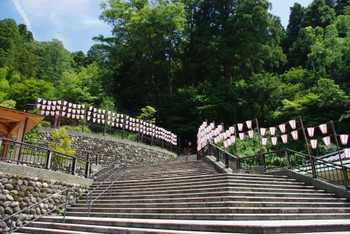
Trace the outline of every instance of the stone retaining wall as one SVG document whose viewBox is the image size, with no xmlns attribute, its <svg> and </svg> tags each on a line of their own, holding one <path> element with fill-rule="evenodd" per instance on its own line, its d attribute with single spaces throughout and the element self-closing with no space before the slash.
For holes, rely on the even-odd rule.
<svg viewBox="0 0 350 234">
<path fill-rule="evenodd" d="M 126 140 L 117 139 L 115 138 L 97 135 L 83 132 L 67 131 L 73 140 L 72 148 L 79 150 L 89 151 L 93 154 L 91 158 L 92 162 L 96 162 L 96 156 L 98 159 L 98 164 L 107 165 L 116 160 L 124 158 L 125 156 L 129 156 L 129 165 L 135 166 L 142 165 L 147 165 L 158 164 L 171 161 L 175 159 L 177 155 L 169 151 L 139 143 Z M 50 140 L 49 136 L 52 129 L 48 128 L 43 128 L 43 132 L 39 136 L 39 141 L 49 142 Z M 81 159 L 85 159 L 85 155 L 83 155 Z"/>
<path fill-rule="evenodd" d="M 77 198 L 79 197 L 86 191 L 86 187 L 81 185 L 35 177 L 24 176 L 0 172 L 0 215 L 1 219 L 11 215 L 54 194 L 67 188 L 71 188 L 74 190 L 69 193 L 68 197 L 72 200 L 74 192 Z M 14 226 L 20 226 L 24 221 L 30 220 L 47 212 L 53 208 L 62 204 L 65 202 L 66 194 L 58 195 L 53 198 L 48 200 L 36 207 L 31 208 L 26 212 L 19 215 L 14 219 Z M 5 223 L 0 221 L 0 233 L 4 233 L 12 221 L 8 220 Z"/>
</svg>

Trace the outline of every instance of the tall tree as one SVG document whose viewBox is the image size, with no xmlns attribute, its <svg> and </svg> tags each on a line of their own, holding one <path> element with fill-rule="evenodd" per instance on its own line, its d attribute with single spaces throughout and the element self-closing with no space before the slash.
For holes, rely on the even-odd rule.
<svg viewBox="0 0 350 234">
<path fill-rule="evenodd" d="M 115 73 L 115 78 L 114 82 L 116 98 L 124 108 L 135 111 L 150 103 L 157 108 L 160 102 L 164 99 L 164 95 L 173 92 L 174 80 L 174 70 L 181 66 L 180 54 L 185 20 L 183 3 L 177 2 L 137 0 L 128 1 L 114 0 L 110 0 L 102 5 L 104 10 L 102 14 L 101 18 L 113 26 L 113 38 L 99 38 L 108 46 L 109 56 L 109 62 L 111 63 Z"/>
</svg>

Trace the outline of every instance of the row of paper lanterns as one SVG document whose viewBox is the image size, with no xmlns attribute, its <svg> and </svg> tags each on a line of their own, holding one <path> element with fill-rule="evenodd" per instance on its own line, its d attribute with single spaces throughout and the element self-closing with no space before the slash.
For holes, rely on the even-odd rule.
<svg viewBox="0 0 350 234">
<path fill-rule="evenodd" d="M 201 125 L 198 130 L 197 139 L 198 150 L 202 149 L 209 141 L 213 141 L 216 144 L 224 140 L 223 144 L 225 148 L 229 147 L 233 144 L 237 142 L 238 139 L 242 141 L 245 140 L 246 134 L 252 139 L 254 136 L 254 130 L 252 130 L 252 121 L 248 120 L 246 123 L 246 129 L 251 129 L 246 132 L 243 132 L 245 126 L 242 122 L 236 125 L 239 133 L 235 134 L 235 127 L 228 127 L 230 128 L 223 133 L 223 126 L 219 124 L 216 128 L 214 123 L 208 124 L 205 120 Z M 273 145 L 277 145 L 279 137 L 284 144 L 288 143 L 288 134 L 283 134 L 278 137 L 276 134 L 277 127 L 271 127 L 267 128 L 260 128 L 260 135 L 265 136 L 268 129 L 271 136 L 270 138 Z M 340 134 L 339 137 L 342 145 L 348 144 L 349 134 Z M 328 130 L 327 123 L 325 123 L 318 126 L 322 134 L 327 134 Z M 322 138 L 324 145 L 329 146 L 331 145 L 331 136 L 326 136 Z M 315 133 L 315 127 L 310 127 L 306 129 L 309 137 L 314 137 Z M 318 144 L 318 139 L 309 139 L 312 149 L 316 149 Z M 298 130 L 294 130 L 290 132 L 293 140 L 298 140 Z M 296 120 L 294 119 L 288 122 L 292 130 L 297 128 Z M 277 126 L 281 133 L 286 133 L 286 123 Z M 267 137 L 262 137 L 261 140 L 262 145 L 267 145 L 268 141 Z"/>
<path fill-rule="evenodd" d="M 109 126 L 120 128 L 124 128 L 131 131 L 137 132 L 163 140 L 174 145 L 177 145 L 177 136 L 171 132 L 164 129 L 155 125 L 136 118 L 133 118 L 127 115 L 104 110 L 97 108 L 91 106 L 87 108 L 87 106 L 82 104 L 77 104 L 66 101 L 58 100 L 50 100 L 38 98 L 36 104 L 36 108 L 40 109 L 42 115 L 55 117 L 56 116 L 64 117 L 77 120 L 84 119 L 91 122 L 101 124 L 106 124 Z"/>
</svg>

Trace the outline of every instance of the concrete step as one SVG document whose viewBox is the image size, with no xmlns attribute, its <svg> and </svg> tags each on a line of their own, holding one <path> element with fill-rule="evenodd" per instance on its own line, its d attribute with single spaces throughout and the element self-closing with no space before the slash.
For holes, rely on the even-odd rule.
<svg viewBox="0 0 350 234">
<path fill-rule="evenodd" d="M 340 202 L 344 203 L 348 200 L 346 198 L 324 197 L 298 197 L 274 196 L 270 196 L 267 192 L 265 196 L 232 196 L 234 195 L 228 196 L 200 196 L 198 197 L 193 195 L 189 197 L 181 197 L 163 198 L 155 197 L 151 196 L 148 198 L 139 197 L 134 199 L 130 199 L 130 197 L 126 197 L 120 198 L 116 197 L 113 199 L 109 199 L 109 197 L 105 197 L 105 199 L 100 199 L 95 202 L 95 204 L 112 204 L 116 205 L 126 203 L 155 203 L 153 202 L 162 203 L 166 203 L 189 202 L 200 202 L 235 201 L 244 201 L 242 202 L 251 201 L 265 201 L 270 202 L 268 201 L 281 202 L 317 202 L 321 203 L 328 202 Z M 74 206 L 86 206 L 86 203 L 79 203 Z"/>
<path fill-rule="evenodd" d="M 91 212 L 89 217 L 126 218 L 155 219 L 170 219 L 193 220 L 241 220 L 251 221 L 262 220 L 295 220 L 318 219 L 350 219 L 350 213 L 282 213 L 278 214 L 270 213 L 245 214 L 223 213 L 170 213 L 172 214 L 166 213 L 109 213 Z M 76 212 L 68 211 L 69 217 L 77 216 L 81 216 L 88 217 L 87 213 Z"/>
<path fill-rule="evenodd" d="M 302 182 L 286 181 L 259 181 L 251 179 L 245 179 L 219 178 L 215 178 L 215 177 L 210 180 L 201 181 L 199 180 L 191 180 L 191 179 L 180 181 L 176 181 L 177 183 L 169 181 L 161 181 L 157 182 L 151 181 L 145 181 L 137 183 L 130 183 L 120 182 L 116 183 L 114 187 L 116 187 L 119 189 L 140 188 L 159 188 L 173 186 L 188 186 L 201 185 L 205 184 L 206 185 L 226 183 L 231 184 L 231 183 L 236 184 L 238 183 L 248 185 L 248 184 L 253 185 L 259 184 L 270 185 L 276 185 L 280 186 L 291 185 L 293 186 L 298 185 L 306 185 Z M 104 183 L 99 186 L 100 189 L 104 189 L 110 185 L 110 183 Z M 96 188 L 98 186 L 92 186 L 92 189 Z"/>
<path fill-rule="evenodd" d="M 61 230 L 83 231 L 87 232 L 120 233 L 132 233 L 132 231 L 120 229 L 121 228 L 130 228 L 144 230 L 142 233 L 150 233 L 150 231 L 165 230 L 190 231 L 198 232 L 203 231 L 207 232 L 226 233 L 254 233 L 291 232 L 314 232 L 337 231 L 345 231 L 350 230 L 350 220 L 343 219 L 339 220 L 324 220 L 286 221 L 282 222 L 276 221 L 223 221 L 217 220 L 213 221 L 209 220 L 191 220 L 139 219 L 104 218 L 71 217 L 67 217 L 65 224 L 60 223 L 63 217 L 55 217 L 57 218 L 44 219 L 36 224 L 43 228 L 54 228 Z"/>
<path fill-rule="evenodd" d="M 182 188 L 174 188 L 170 189 L 168 188 L 160 190 L 148 189 L 134 189 L 125 191 L 121 190 L 114 190 L 113 189 L 111 193 L 107 193 L 103 196 L 131 196 L 136 194 L 143 195 L 152 195 L 179 194 L 188 193 L 188 194 L 201 192 L 204 190 L 207 192 L 227 192 L 231 191 L 252 192 L 269 192 L 292 193 L 300 193 L 300 194 L 316 192 L 319 193 L 325 191 L 320 190 L 316 190 L 312 188 L 303 187 L 301 188 L 282 188 L 266 186 L 265 187 L 261 186 L 261 187 L 257 186 L 243 187 L 231 186 L 224 184 L 220 185 L 217 185 L 213 187 L 203 186 L 193 188 L 188 186 L 186 189 Z"/>
<path fill-rule="evenodd" d="M 264 201 L 266 200 L 258 201 L 231 201 L 222 201 L 186 202 L 175 202 L 161 203 L 157 202 L 141 203 L 117 203 L 113 202 L 109 203 L 94 203 L 92 208 L 98 208 L 102 209 L 106 207 L 131 208 L 185 208 L 211 207 L 350 207 L 350 203 L 346 202 L 321 202 L 316 200 L 312 202 L 290 201 Z M 77 204 L 69 209 L 77 209 L 86 208 L 86 203 L 84 204 Z"/>
<path fill-rule="evenodd" d="M 149 186 L 151 187 L 143 186 L 134 188 L 130 187 L 126 188 L 120 187 L 116 183 L 109 191 L 113 194 L 137 193 L 143 193 L 143 194 L 151 192 L 153 193 L 164 192 L 168 192 L 181 190 L 185 192 L 185 191 L 199 189 L 203 190 L 210 189 L 220 189 L 218 190 L 233 188 L 237 190 L 244 189 L 244 190 L 251 189 L 255 189 L 255 190 L 259 189 L 263 190 L 264 189 L 284 189 L 285 191 L 292 190 L 300 190 L 307 189 L 311 190 L 315 188 L 313 186 L 299 185 L 284 185 L 262 184 L 258 184 L 232 183 L 229 182 L 225 183 L 221 182 L 216 184 L 201 184 L 185 185 L 181 185 L 177 186 L 175 185 L 167 186 L 165 185 L 157 187 Z M 102 188 L 99 188 L 95 190 L 93 194 L 98 194 L 102 191 L 106 189 L 106 187 Z"/>
<path fill-rule="evenodd" d="M 335 207 L 183 207 L 179 208 L 175 207 L 168 207 L 162 208 L 158 207 L 150 208 L 143 208 L 113 207 L 107 207 L 99 208 L 92 206 L 91 210 L 92 212 L 111 213 L 170 213 L 168 214 L 175 213 L 220 213 L 224 214 L 231 213 L 239 213 L 243 214 L 252 213 L 250 214 L 265 213 L 279 214 L 282 213 L 350 213 L 350 207 L 343 207 L 339 208 Z M 70 211 L 77 212 L 87 212 L 87 208 L 71 207 L 68 210 L 68 214 Z"/>
<path fill-rule="evenodd" d="M 183 199 L 190 198 L 213 197 L 232 196 L 244 198 L 265 197 L 267 198 L 272 197 L 281 197 L 281 198 L 285 197 L 308 198 L 315 198 L 319 199 L 326 198 L 334 198 L 335 195 L 330 193 L 311 191 L 313 192 L 306 192 L 302 193 L 298 192 L 287 192 L 289 193 L 281 192 L 270 192 L 248 191 L 239 191 L 235 190 L 229 191 L 209 191 L 205 190 L 207 191 L 202 191 L 190 193 L 182 193 L 180 190 L 179 193 L 170 193 L 148 194 L 138 194 L 132 193 L 124 195 L 117 194 L 115 195 L 105 194 L 107 195 L 102 197 L 98 201 L 108 200 L 131 199 Z M 80 200 L 84 201 L 86 197 L 85 196 Z"/>
</svg>

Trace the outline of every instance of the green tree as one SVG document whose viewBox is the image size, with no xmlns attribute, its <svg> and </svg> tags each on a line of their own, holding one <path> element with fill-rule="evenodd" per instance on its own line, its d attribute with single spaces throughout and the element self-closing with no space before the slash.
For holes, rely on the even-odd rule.
<svg viewBox="0 0 350 234">
<path fill-rule="evenodd" d="M 336 16 L 335 11 L 331 6 L 327 5 L 325 0 L 313 0 L 313 2 L 308 6 L 305 18 L 305 26 L 311 26 L 314 28 L 318 26 L 324 28 L 331 24 L 335 22 Z"/>
<path fill-rule="evenodd" d="M 112 91 L 121 106 L 126 109 L 134 111 L 150 103 L 155 103 L 152 105 L 159 106 L 165 95 L 173 90 L 175 76 L 173 71 L 182 64 L 180 59 L 182 38 L 185 22 L 183 4 L 179 2 L 155 1 L 127 1 L 111 0 L 101 5 L 104 9 L 101 18 L 113 26 L 113 38 L 106 38 L 100 37 L 107 47 L 105 47 L 109 53 L 109 66 L 114 72 L 114 85 L 115 89 Z"/>
<path fill-rule="evenodd" d="M 13 100 L 16 101 L 16 108 L 19 109 L 23 110 L 25 109 L 27 104 L 34 104 L 36 99 L 40 97 L 41 98 L 49 98 L 47 99 L 53 98 L 53 91 L 54 89 L 52 83 L 46 81 L 33 79 L 28 79 L 21 83 L 17 83 L 13 84 L 10 88 L 8 97 Z"/>
<path fill-rule="evenodd" d="M 37 78 L 47 81 L 51 82 L 56 85 L 60 80 L 63 72 L 69 70 L 71 66 L 72 59 L 69 53 L 64 47 L 61 41 L 55 39 L 51 40 L 53 41 L 45 42 L 35 42 L 32 46 L 31 51 L 39 58 L 38 65 L 40 68 L 37 75 Z"/>
<path fill-rule="evenodd" d="M 62 76 L 57 86 L 55 96 L 59 99 L 65 100 L 76 103 L 82 103 L 99 106 L 102 102 L 105 94 L 102 88 L 100 73 L 99 67 L 95 64 L 91 64 L 86 67 L 80 67 L 80 72 L 76 72 L 72 70 L 67 71 L 63 72 Z"/>
<path fill-rule="evenodd" d="M 156 110 L 156 109 L 150 106 L 145 106 L 147 107 L 141 108 L 141 112 L 139 116 L 136 117 L 150 123 L 155 123 L 156 121 L 155 115 L 157 111 Z"/>
</svg>

